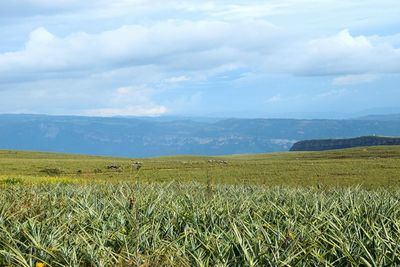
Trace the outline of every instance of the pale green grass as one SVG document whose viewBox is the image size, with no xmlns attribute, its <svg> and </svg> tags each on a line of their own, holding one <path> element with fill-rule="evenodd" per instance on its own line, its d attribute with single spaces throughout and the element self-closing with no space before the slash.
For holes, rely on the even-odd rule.
<svg viewBox="0 0 400 267">
<path fill-rule="evenodd" d="M 41 170 L 48 168 L 57 168 L 63 171 L 61 176 L 68 180 L 95 182 L 107 181 L 111 182 L 131 180 L 137 173 L 131 169 L 131 162 L 140 161 L 144 163 L 139 176 L 141 181 L 156 182 L 167 182 L 171 181 L 186 182 L 196 181 L 202 183 L 206 183 L 212 178 L 213 183 L 234 184 L 260 184 L 274 186 L 278 185 L 299 186 L 351 186 L 360 185 L 365 188 L 390 187 L 396 187 L 400 185 L 400 146 L 390 146 L 388 147 L 374 147 L 318 152 L 300 152 L 213 157 L 185 156 L 138 159 L 99 157 L 16 151 L 0 151 L 0 176 L 10 178 L 22 176 L 31 178 L 35 181 L 46 181 L 46 176 Z M 110 164 L 120 165 L 122 169 L 118 171 L 109 170 L 105 167 Z M 209 160 L 226 161 L 228 164 L 208 163 Z"/>
</svg>

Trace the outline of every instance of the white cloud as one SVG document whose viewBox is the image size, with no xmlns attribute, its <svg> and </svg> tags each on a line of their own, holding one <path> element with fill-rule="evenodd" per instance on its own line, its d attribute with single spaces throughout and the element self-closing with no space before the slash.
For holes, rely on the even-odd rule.
<svg viewBox="0 0 400 267">
<path fill-rule="evenodd" d="M 136 86 L 121 87 L 114 90 L 109 96 L 108 101 L 102 103 L 103 107 L 98 108 L 85 111 L 85 114 L 92 115 L 106 116 L 121 115 L 149 116 L 157 116 L 165 113 L 169 110 L 165 106 L 154 103 L 151 98 L 154 93 L 154 90 L 143 85 L 144 86 Z"/>
<path fill-rule="evenodd" d="M 67 114 L 80 114 L 98 116 L 104 115 L 105 116 L 119 115 L 151 116 L 157 116 L 169 112 L 169 108 L 155 100 L 157 90 L 150 88 L 145 85 L 139 86 L 124 86 L 109 90 L 110 85 L 102 81 L 77 81 L 72 79 L 65 81 L 39 81 L 22 84 L 18 84 L 8 89 L 0 90 L 0 113 L 9 112 L 36 113 Z"/>
<path fill-rule="evenodd" d="M 268 1 L 230 1 L 214 6 L 208 10 L 211 16 L 228 19 L 255 19 L 268 17 L 272 16 L 303 13 L 306 13 L 317 10 L 321 11 L 321 8 L 331 7 L 334 1 L 330 0 L 270 0 Z"/>
<path fill-rule="evenodd" d="M 374 73 L 378 74 L 391 73 L 400 73 L 400 49 L 394 47 L 390 44 L 386 42 L 377 42 L 373 43 L 365 36 L 352 36 L 347 29 L 333 36 L 311 40 L 305 43 L 301 43 L 285 49 L 275 55 L 272 62 L 279 66 L 280 70 L 284 72 L 291 72 L 295 74 L 307 76 L 342 75 L 342 76 Z"/>
<path fill-rule="evenodd" d="M 400 72 L 400 35 L 395 33 L 386 37 L 382 34 L 397 32 L 400 8 L 397 0 L 350 0 L 236 0 L 230 1 L 166 0 L 90 0 L 86 1 L 70 0 L 15 0 L 0 2 L 0 36 L 3 41 L 0 47 L 0 94 L 2 98 L 0 110 L 11 110 L 16 103 L 23 103 L 17 109 L 32 112 L 39 109 L 47 112 L 60 108 L 59 112 L 111 115 L 120 113 L 127 115 L 155 115 L 167 112 L 194 110 L 207 102 L 206 98 L 223 87 L 251 88 L 268 83 L 283 83 L 282 88 L 288 85 L 287 79 L 275 77 L 308 76 L 329 76 L 324 81 L 340 86 L 371 82 L 379 78 L 383 79 Z M 268 103 L 287 102 L 291 95 L 286 92 L 284 102 L 278 89 L 269 89 L 260 99 Z M 341 95 L 344 91 L 330 91 L 325 97 Z M 249 73 L 251 78 L 235 82 L 244 73 Z M 263 77 L 255 82 L 253 77 Z M 165 98 L 161 103 L 156 99 Z"/>
<path fill-rule="evenodd" d="M 185 69 L 189 66 L 199 69 L 212 69 L 228 64 L 247 61 L 245 57 L 258 52 L 260 47 L 267 49 L 272 47 L 268 42 L 276 35 L 276 31 L 267 23 L 259 22 L 229 23 L 217 21 L 168 21 L 148 26 L 140 25 L 124 26 L 114 30 L 107 31 L 97 34 L 90 34 L 79 32 L 63 37 L 56 36 L 42 27 L 32 31 L 24 49 L 19 51 L 0 54 L 0 72 L 7 73 L 54 72 L 77 71 L 81 70 L 94 71 L 101 69 L 110 69 L 128 66 L 143 66 L 148 65 L 169 66 L 174 69 Z"/>
<path fill-rule="evenodd" d="M 314 97 L 313 96 L 313 100 L 318 100 L 326 98 L 330 99 L 333 98 L 340 98 L 349 94 L 349 90 L 344 88 L 339 88 L 341 89 L 333 89 L 319 94 Z"/>
<path fill-rule="evenodd" d="M 282 101 L 282 98 L 280 94 L 276 95 L 275 95 L 271 97 L 266 100 L 266 103 L 271 103 L 269 104 L 273 103 L 277 103 Z"/>
<path fill-rule="evenodd" d="M 256 17 L 275 14 L 277 10 L 287 9 L 291 10 L 305 5 L 316 4 L 320 1 L 325 0 L 280 0 L 282 1 L 272 0 L 267 3 L 259 1 L 247 1 L 237 0 L 231 1 L 221 0 L 217 1 L 205 0 L 201 1 L 195 0 L 168 0 L 168 3 L 164 0 L 115 0 L 111 1 L 107 0 L 88 0 L 84 1 L 76 0 L 59 0 L 55 1 L 49 0 L 13 0 L 11 1 L 5 1 L 0 4 L 1 9 L 4 14 L 13 15 L 47 15 L 63 13 L 73 10 L 77 12 L 77 10 L 84 10 L 93 14 L 99 14 L 113 16 L 135 12 L 135 10 L 145 11 L 148 13 L 164 11 L 169 9 L 179 11 L 194 13 L 192 12 L 209 14 L 220 17 L 243 17 L 244 15 L 252 17 Z"/>
<path fill-rule="evenodd" d="M 164 114 L 167 112 L 167 108 L 163 106 L 150 107 L 144 106 L 133 106 L 135 107 L 117 108 L 108 108 L 87 110 L 83 112 L 83 115 L 94 116 L 100 116 L 104 117 L 111 116 L 159 116 Z"/>
<path fill-rule="evenodd" d="M 172 77 L 165 79 L 165 82 L 168 83 L 173 84 L 189 81 L 191 80 L 191 78 L 186 76 L 176 76 Z"/>
<path fill-rule="evenodd" d="M 351 85 L 355 84 L 366 83 L 374 81 L 378 79 L 379 77 L 378 75 L 372 74 L 361 74 L 359 75 L 350 75 L 340 76 L 334 79 L 332 83 L 335 85 L 340 85 L 338 86 L 347 85 Z"/>
<path fill-rule="evenodd" d="M 264 65 L 268 72 L 280 72 L 305 76 L 322 75 L 345 76 L 335 80 L 334 84 L 361 82 L 368 82 L 373 78 L 370 74 L 400 73 L 400 49 L 392 46 L 387 37 L 352 36 L 347 29 L 332 36 L 305 41 L 285 42 L 284 33 L 269 24 L 262 21 L 232 22 L 214 21 L 167 21 L 149 25 L 129 25 L 96 34 L 78 32 L 60 38 L 42 27 L 31 32 L 23 50 L 0 54 L 0 71 L 3 77 L 14 77 L 20 81 L 31 78 L 33 73 L 39 75 L 53 75 L 58 72 L 62 72 L 64 77 L 71 75 L 86 75 L 130 67 L 155 66 L 156 71 L 163 73 L 165 83 L 174 83 L 188 81 L 188 75 L 180 75 L 183 71 L 192 76 L 206 76 L 242 68 L 260 71 Z"/>
</svg>

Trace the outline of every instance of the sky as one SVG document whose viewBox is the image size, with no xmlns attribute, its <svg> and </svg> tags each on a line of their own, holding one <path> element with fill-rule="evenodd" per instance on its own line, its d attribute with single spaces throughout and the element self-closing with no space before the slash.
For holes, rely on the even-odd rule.
<svg viewBox="0 0 400 267">
<path fill-rule="evenodd" d="M 85 0 L 10 0 L 0 2 L 0 113 L 21 113 L 63 115 L 113 116 L 196 116 L 229 117 L 342 117 L 370 114 L 400 113 L 400 2 L 396 0 L 244 0 L 217 1 L 199 0 Z"/>
</svg>

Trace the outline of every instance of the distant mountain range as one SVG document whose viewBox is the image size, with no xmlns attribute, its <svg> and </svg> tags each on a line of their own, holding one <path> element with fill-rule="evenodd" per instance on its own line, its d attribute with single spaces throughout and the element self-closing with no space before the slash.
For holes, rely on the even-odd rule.
<svg viewBox="0 0 400 267">
<path fill-rule="evenodd" d="M 114 117 L 110 118 L 66 116 L 26 115 L 0 115 L 0 149 L 17 149 L 100 155 L 139 157 L 186 154 L 213 155 L 248 153 L 261 153 L 283 151 L 288 151 L 294 143 L 300 140 L 313 139 L 344 138 L 371 135 L 400 136 L 400 115 L 369 116 L 356 119 L 344 120 L 258 119 L 220 119 L 204 118 L 200 119 L 192 118 L 132 118 Z"/>
</svg>

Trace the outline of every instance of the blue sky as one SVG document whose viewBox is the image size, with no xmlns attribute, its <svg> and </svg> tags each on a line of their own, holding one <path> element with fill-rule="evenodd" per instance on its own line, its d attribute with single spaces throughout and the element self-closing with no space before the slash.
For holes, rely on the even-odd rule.
<svg viewBox="0 0 400 267">
<path fill-rule="evenodd" d="M 396 0 L 273 0 L 259 1 L 131 0 L 97 1 L 59 0 L 16 0 L 0 2 L 0 113 L 36 113 L 105 116 L 124 115 L 149 116 L 171 115 L 176 116 L 286 117 L 337 117 L 368 113 L 383 113 L 400 112 L 400 2 Z"/>
</svg>

